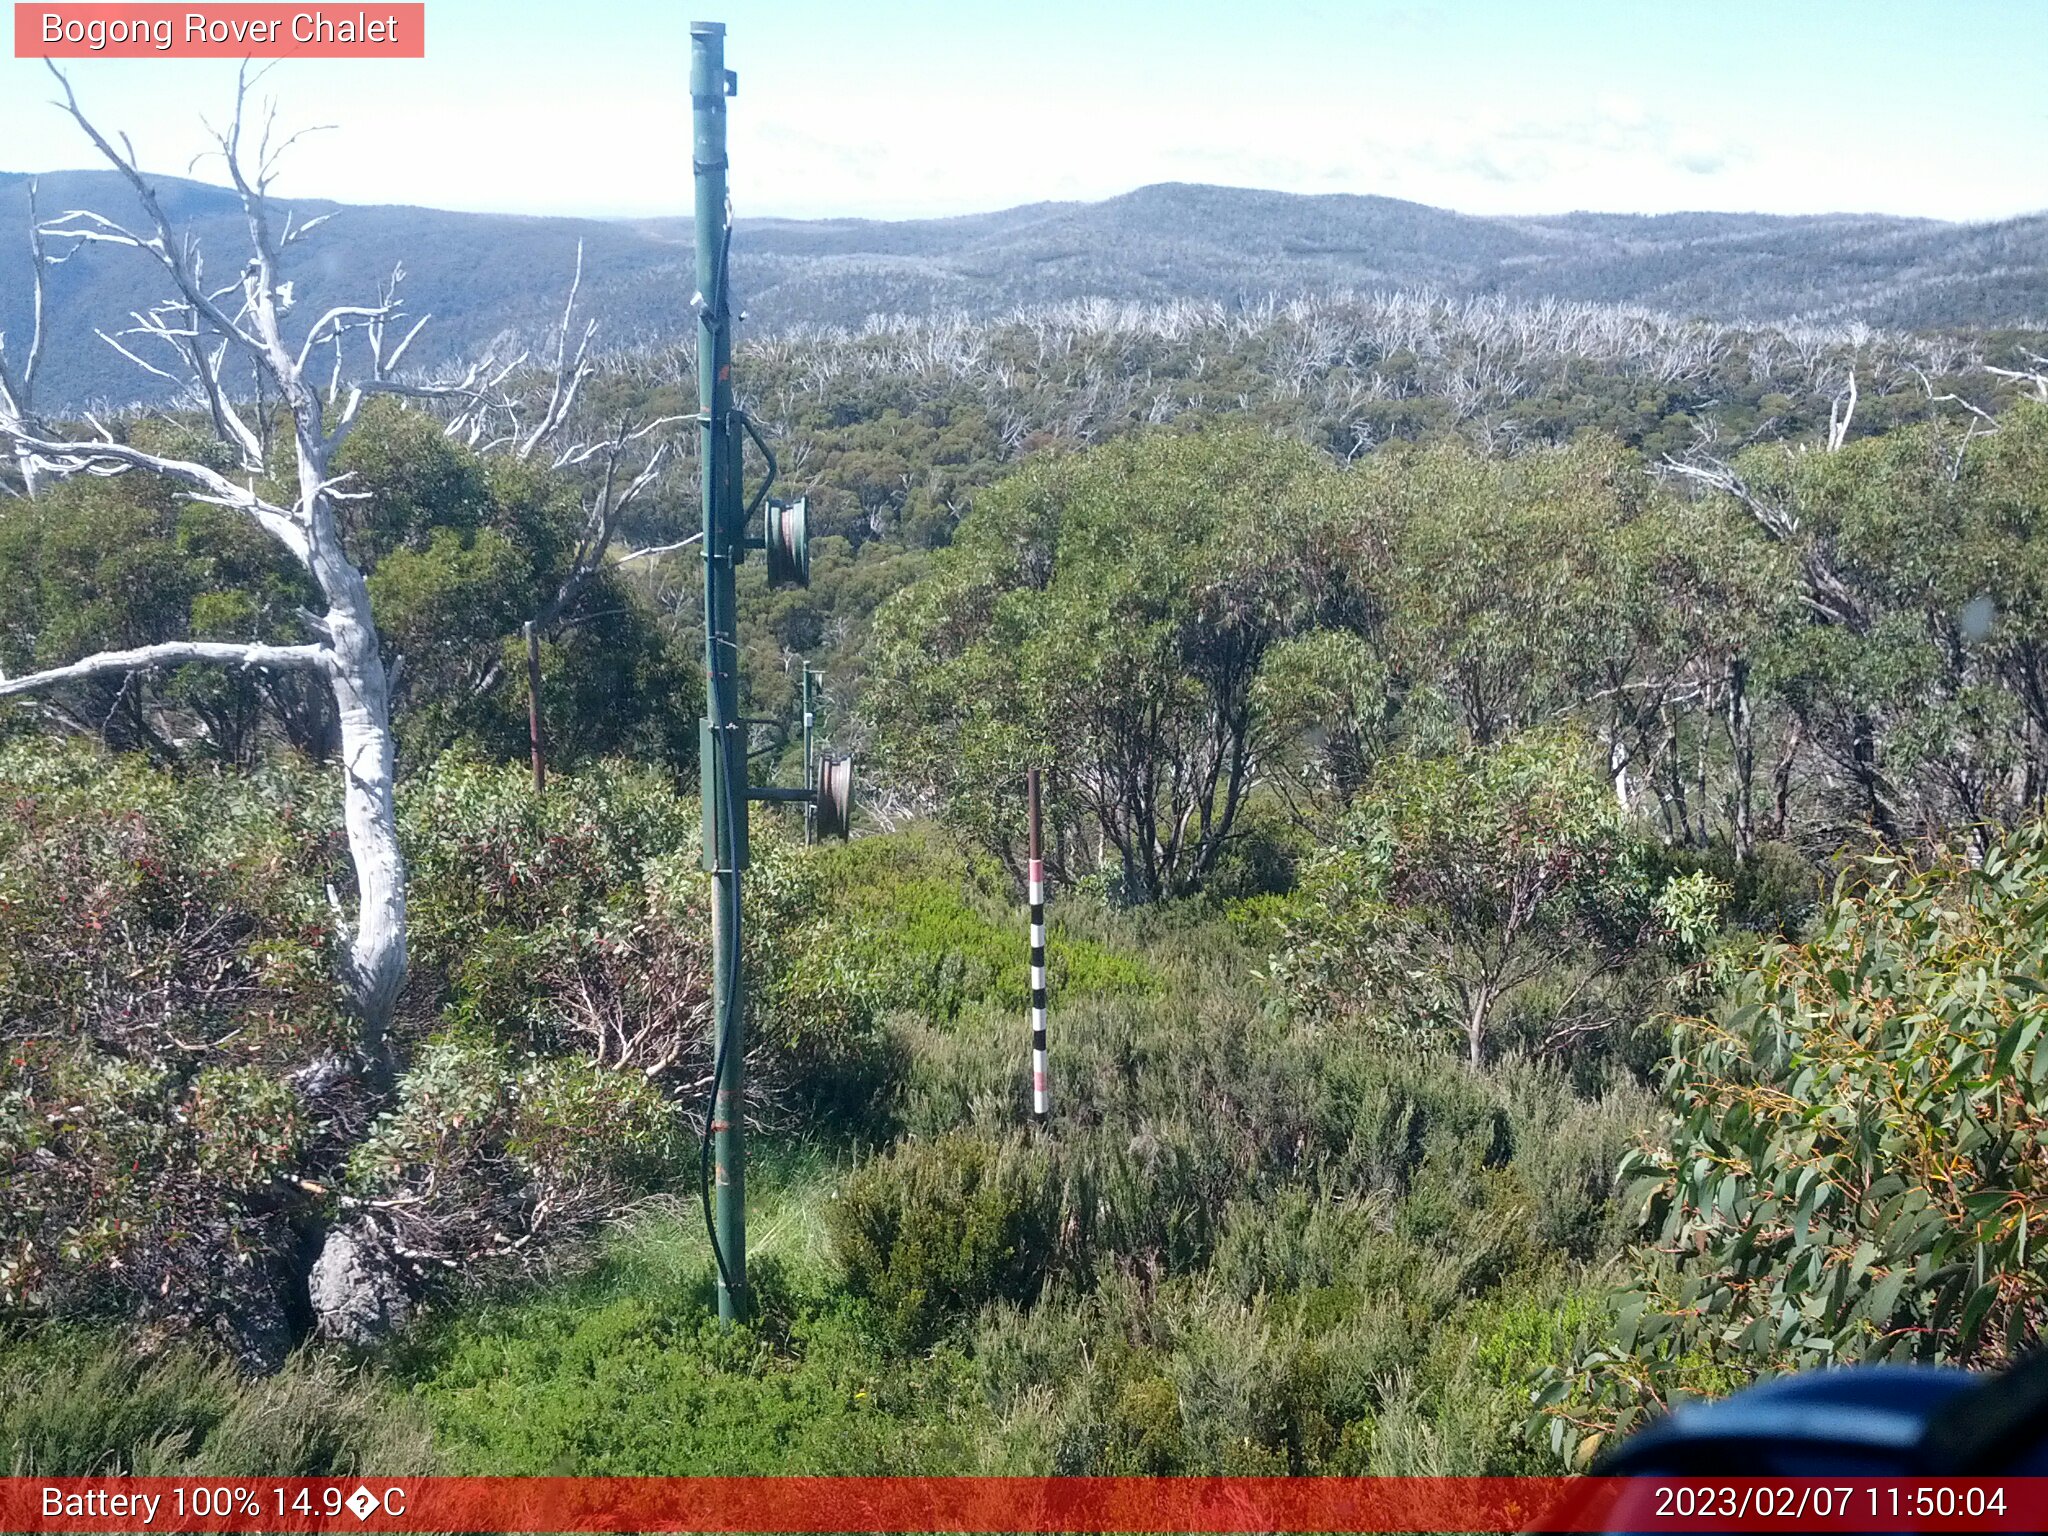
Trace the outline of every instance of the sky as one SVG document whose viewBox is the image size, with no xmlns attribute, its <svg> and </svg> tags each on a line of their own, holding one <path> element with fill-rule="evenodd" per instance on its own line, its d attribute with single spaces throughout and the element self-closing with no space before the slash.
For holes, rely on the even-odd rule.
<svg viewBox="0 0 2048 1536">
<path fill-rule="evenodd" d="M 1988 220 L 2048 208 L 2048 0 L 1233 0 L 651 0 L 428 0 L 425 59 L 286 61 L 265 78 L 286 125 L 332 127 L 300 141 L 277 184 L 283 194 L 500 212 L 634 216 L 688 213 L 688 21 L 698 15 L 727 22 L 727 62 L 741 77 L 730 125 L 733 200 L 739 216 L 937 217 L 1049 200 L 1105 198 L 1156 181 L 1198 181 L 1308 193 L 1382 194 L 1480 214 L 1709 209 L 1779 213 L 1862 211 Z M 148 170 L 205 176 L 203 119 L 226 112 L 235 65 L 206 59 L 79 60 L 71 73 L 89 113 L 130 133 Z M 0 58 L 0 171 L 46 171 L 90 162 L 77 130 L 48 104 L 52 85 L 39 61 Z"/>
</svg>

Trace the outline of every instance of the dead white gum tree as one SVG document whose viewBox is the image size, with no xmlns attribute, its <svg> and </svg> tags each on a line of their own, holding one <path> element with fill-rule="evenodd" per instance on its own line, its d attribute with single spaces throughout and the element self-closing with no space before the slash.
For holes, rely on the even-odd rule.
<svg viewBox="0 0 2048 1536">
<path fill-rule="evenodd" d="M 26 419 L 34 414 L 35 387 L 43 353 L 47 272 L 53 262 L 41 232 L 37 199 L 37 182 L 31 178 L 27 190 L 31 276 L 31 307 L 30 330 L 26 346 L 10 353 L 4 332 L 0 332 L 0 422 L 12 417 Z M 15 451 L 17 468 L 22 480 L 22 494 L 33 499 L 40 481 L 34 454 L 17 444 Z"/>
<path fill-rule="evenodd" d="M 288 340 L 285 316 L 295 306 L 281 258 L 324 218 L 299 222 L 275 208 L 269 192 L 279 158 L 297 135 L 277 140 L 273 107 L 258 126 L 244 119 L 252 81 L 246 69 L 238 81 L 233 121 L 214 136 L 245 217 L 250 252 L 240 271 L 224 280 L 207 275 L 197 240 L 174 227 L 124 134 L 116 145 L 86 116 L 67 78 L 52 66 L 66 111 L 136 195 L 142 219 L 131 228 L 89 210 L 67 211 L 39 224 L 32 237 L 37 273 L 92 244 L 128 248 L 157 264 L 168 292 L 124 329 L 97 334 L 146 373 L 177 388 L 176 403 L 206 418 L 235 461 L 234 472 L 142 450 L 90 417 L 85 432 L 58 429 L 35 411 L 32 382 L 44 342 L 40 323 L 19 366 L 0 368 L 0 438 L 10 441 L 27 487 L 73 475 L 148 474 L 176 483 L 193 500 L 235 509 L 271 536 L 311 574 L 326 608 L 301 614 L 312 639 L 293 645 L 176 642 L 98 653 L 58 668 L 0 680 L 0 698 L 27 694 L 88 677 L 199 663 L 314 672 L 326 680 L 337 706 L 346 834 L 355 876 L 353 914 L 336 899 L 342 978 L 360 1020 L 359 1047 L 367 1068 L 380 1077 L 390 1068 L 386 1029 L 407 971 L 406 876 L 396 829 L 390 684 L 363 575 L 344 549 L 336 508 L 355 496 L 331 467 L 367 396 L 397 389 L 392 378 L 427 317 L 408 324 L 398 298 L 398 272 L 372 302 L 329 307 Z M 290 443 L 272 428 L 278 407 L 289 419 Z M 266 482 L 290 487 L 274 501 L 257 488 Z"/>
</svg>

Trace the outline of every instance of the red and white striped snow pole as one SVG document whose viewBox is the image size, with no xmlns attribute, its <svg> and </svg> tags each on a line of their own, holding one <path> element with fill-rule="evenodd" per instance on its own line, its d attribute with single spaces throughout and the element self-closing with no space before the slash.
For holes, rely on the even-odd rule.
<svg viewBox="0 0 2048 1536">
<path fill-rule="evenodd" d="M 1047 1017 L 1047 976 L 1044 869 L 1041 845 L 1040 777 L 1037 768 L 1027 769 L 1028 833 L 1028 885 L 1031 991 L 1032 1103 L 1034 1121 L 1043 1128 L 1049 1116 Z"/>
</svg>

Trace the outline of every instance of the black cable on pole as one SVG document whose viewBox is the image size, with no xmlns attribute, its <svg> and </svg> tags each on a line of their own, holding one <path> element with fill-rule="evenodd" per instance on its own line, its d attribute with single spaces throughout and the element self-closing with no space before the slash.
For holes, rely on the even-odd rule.
<svg viewBox="0 0 2048 1536">
<path fill-rule="evenodd" d="M 731 1274 L 717 1229 L 712 1198 L 713 1178 L 712 1162 L 713 1128 L 720 1083 L 738 1010 L 739 953 L 736 937 L 732 965 L 727 969 L 725 1023 L 715 1038 L 711 1080 L 700 1141 L 700 1204 L 720 1283 L 729 1295 L 735 1295 Z M 724 832 L 729 868 L 737 870 L 738 850 L 734 830 L 728 816 Z M 737 934 L 737 914 L 727 897 L 726 924 Z M 727 780 L 727 793 L 730 800 L 730 772 L 721 775 Z"/>
</svg>

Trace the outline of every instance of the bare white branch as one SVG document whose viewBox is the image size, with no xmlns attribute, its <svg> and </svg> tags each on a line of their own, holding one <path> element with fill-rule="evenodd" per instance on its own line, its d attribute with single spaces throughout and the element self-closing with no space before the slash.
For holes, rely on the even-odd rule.
<svg viewBox="0 0 2048 1536">
<path fill-rule="evenodd" d="M 0 414 L 0 434 L 12 438 L 18 451 L 30 453 L 39 469 L 61 476 L 78 473 L 103 475 L 137 469 L 182 483 L 193 499 L 244 511 L 303 563 L 310 562 L 310 541 L 296 513 L 265 500 L 249 488 L 237 485 L 205 464 L 150 453 L 120 442 L 102 428 L 100 437 L 81 440 L 47 438 L 28 430 L 26 424 Z"/>
<path fill-rule="evenodd" d="M 595 320 L 587 322 L 572 358 L 568 353 L 568 340 L 574 321 L 574 312 L 582 281 L 584 244 L 578 240 L 573 275 L 562 318 L 555 337 L 553 379 L 549 402 L 541 418 L 525 436 L 516 452 L 519 459 L 527 458 L 566 423 L 580 386 L 595 369 L 587 356 L 597 328 Z"/>
<path fill-rule="evenodd" d="M 614 566 L 622 566 L 637 561 L 657 558 L 698 544 L 704 535 L 699 531 L 681 540 L 656 546 L 638 548 L 623 554 L 614 562 Z"/>
<path fill-rule="evenodd" d="M 98 653 L 69 664 L 10 679 L 0 674 L 0 698 L 43 691 L 94 677 L 137 672 L 195 663 L 213 663 L 245 668 L 325 670 L 331 663 L 331 653 L 321 645 L 282 646 L 261 644 L 202 642 L 169 642 L 131 649 Z"/>
</svg>

